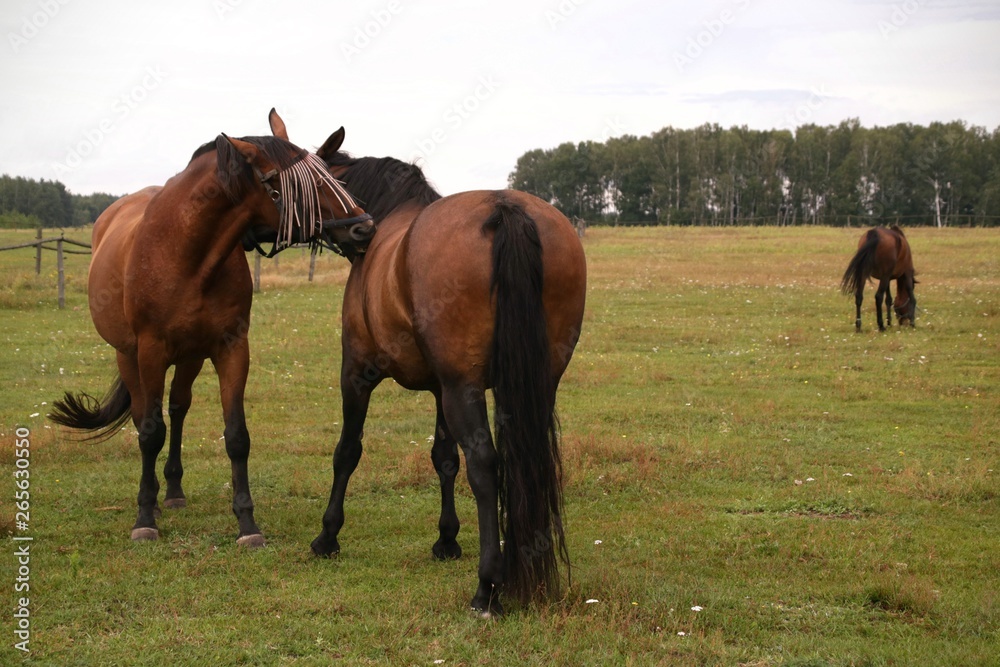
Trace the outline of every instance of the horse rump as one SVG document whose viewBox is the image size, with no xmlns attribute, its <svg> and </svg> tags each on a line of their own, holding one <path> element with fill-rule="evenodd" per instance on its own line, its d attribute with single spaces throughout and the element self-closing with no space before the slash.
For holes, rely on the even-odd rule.
<svg viewBox="0 0 1000 667">
<path fill-rule="evenodd" d="M 880 241 L 877 230 L 873 228 L 867 232 L 866 238 L 850 262 L 842 278 L 841 287 L 843 293 L 849 295 L 856 294 L 862 289 L 872 273 L 876 255 L 876 251 Z"/>
</svg>

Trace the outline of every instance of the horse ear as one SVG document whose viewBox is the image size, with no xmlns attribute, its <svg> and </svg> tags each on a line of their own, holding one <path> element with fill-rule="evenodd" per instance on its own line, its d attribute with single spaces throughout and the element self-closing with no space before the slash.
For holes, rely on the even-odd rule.
<svg viewBox="0 0 1000 667">
<path fill-rule="evenodd" d="M 288 135 L 286 127 L 284 122 L 278 114 L 275 108 L 272 108 L 269 113 L 269 124 L 273 135 L 286 141 L 290 141 Z"/>
<path fill-rule="evenodd" d="M 345 130 L 343 126 L 329 136 L 322 146 L 317 150 L 316 155 L 325 160 L 330 158 L 340 149 L 345 137 Z"/>
<path fill-rule="evenodd" d="M 241 154 L 248 163 L 253 164 L 259 154 L 258 149 L 251 143 L 237 139 L 231 138 L 223 133 L 219 136 L 223 138 Z"/>
</svg>

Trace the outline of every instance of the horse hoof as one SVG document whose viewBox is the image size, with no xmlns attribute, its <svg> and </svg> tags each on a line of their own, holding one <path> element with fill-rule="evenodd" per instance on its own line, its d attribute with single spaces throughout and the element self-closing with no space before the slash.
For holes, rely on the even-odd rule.
<svg viewBox="0 0 1000 667">
<path fill-rule="evenodd" d="M 163 504 L 165 508 L 170 509 L 181 509 L 186 507 L 186 497 L 179 497 L 177 498 L 173 498 L 165 499 Z"/>
<path fill-rule="evenodd" d="M 452 560 L 459 559 L 462 554 L 462 550 L 460 546 L 457 542 L 453 541 L 449 543 L 443 543 L 439 540 L 432 548 L 432 552 L 435 558 L 439 560 Z"/>
<path fill-rule="evenodd" d="M 263 535 L 258 533 L 259 534 L 248 535 L 237 538 L 237 546 L 249 549 L 256 549 L 266 546 L 266 541 Z"/>
<path fill-rule="evenodd" d="M 339 543 L 334 539 L 333 544 L 328 546 L 325 540 L 318 537 L 311 543 L 311 549 L 314 555 L 321 557 L 334 557 L 339 555 L 340 550 Z"/>
<path fill-rule="evenodd" d="M 158 531 L 156 528 L 144 527 L 134 528 L 131 532 L 131 539 L 134 541 L 154 541 L 158 539 Z"/>
<path fill-rule="evenodd" d="M 490 620 L 502 617 L 504 615 L 504 611 L 502 607 L 499 603 L 494 603 L 493 605 L 485 609 L 479 608 L 473 605 L 470 609 L 475 616 L 483 620 Z"/>
</svg>

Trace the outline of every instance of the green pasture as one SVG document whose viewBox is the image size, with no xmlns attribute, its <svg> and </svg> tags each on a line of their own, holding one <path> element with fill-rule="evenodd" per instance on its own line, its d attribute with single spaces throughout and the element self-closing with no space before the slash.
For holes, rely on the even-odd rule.
<svg viewBox="0 0 1000 667">
<path fill-rule="evenodd" d="M 797 228 L 591 228 L 584 242 L 589 266 L 588 302 L 582 337 L 559 393 L 572 582 L 562 598 L 484 622 L 466 609 L 475 589 L 478 547 L 474 501 L 462 475 L 457 489 L 463 559 L 435 562 L 439 495 L 430 455 L 434 400 L 386 382 L 373 396 L 361 466 L 351 482 L 339 559 L 316 559 L 309 553 L 330 491 L 332 450 L 339 433 L 339 312 L 348 263 L 329 253 L 319 258 L 315 282 L 307 282 L 308 255 L 294 249 L 265 264 L 262 293 L 256 296 L 250 335 L 253 359 L 248 391 L 252 489 L 267 548 L 253 553 L 237 548 L 216 380 L 209 366 L 197 382 L 184 451 L 186 509 L 164 511 L 158 543 L 131 543 L 140 464 L 132 428 L 101 444 L 81 443 L 45 422 L 48 406 L 66 390 L 102 395 L 113 379 L 114 353 L 93 331 L 86 302 L 86 256 L 67 257 L 67 309 L 56 309 L 55 255 L 47 254 L 36 278 L 33 250 L 0 252 L 0 501 L 0 527 L 6 544 L 0 583 L 6 592 L 0 664 L 77 665 L 799 665 L 1000 665 L 1000 229 L 908 229 L 918 275 L 918 326 L 876 331 L 873 289 L 866 294 L 863 333 L 854 333 L 854 300 L 839 293 L 839 283 L 861 229 Z M 31 654 L 15 650 L 15 535 L 32 535 L 30 570 Z M 15 428 L 30 428 L 30 529 L 17 531 L 14 514 Z M 34 233 L 3 230 L 0 245 L 31 239 Z"/>
</svg>

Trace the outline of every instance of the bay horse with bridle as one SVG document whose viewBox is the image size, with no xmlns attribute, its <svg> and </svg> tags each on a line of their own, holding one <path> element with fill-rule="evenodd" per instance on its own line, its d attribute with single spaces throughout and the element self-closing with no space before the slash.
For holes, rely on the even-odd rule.
<svg viewBox="0 0 1000 667">
<path fill-rule="evenodd" d="M 875 296 L 878 330 L 884 331 L 882 305 L 884 300 L 888 327 L 892 325 L 891 305 L 896 313 L 901 326 L 908 322 L 911 327 L 915 325 L 916 303 L 914 288 L 916 283 L 911 251 L 907 240 L 901 228 L 893 224 L 891 228 L 879 227 L 868 230 L 859 238 L 858 249 L 842 278 L 841 285 L 844 294 L 854 294 L 856 306 L 856 330 L 861 331 L 861 309 L 865 284 L 872 279 L 879 281 Z M 892 280 L 896 280 L 897 292 L 894 302 L 889 287 Z"/>
<path fill-rule="evenodd" d="M 512 190 L 463 192 L 443 198 L 427 181 L 418 167 L 393 158 L 352 157 L 339 151 L 343 127 L 316 153 L 380 223 L 366 254 L 354 258 L 345 289 L 342 318 L 342 364 L 340 380 L 344 420 L 333 460 L 333 483 L 321 533 L 312 543 L 314 554 L 327 556 L 339 553 L 338 535 L 344 523 L 344 498 L 350 476 L 361 459 L 363 428 L 372 390 L 388 376 L 407 389 L 429 391 L 435 396 L 437 416 L 431 458 L 442 488 L 438 538 L 431 551 L 440 560 L 460 557 L 454 495 L 461 446 L 477 508 L 479 528 L 479 584 L 470 605 L 483 616 L 503 613 L 500 594 L 524 602 L 556 595 L 560 587 L 559 560 L 569 566 L 563 528 L 561 468 L 555 407 L 556 390 L 580 336 L 586 293 L 586 263 L 581 243 L 571 222 L 553 206 L 529 194 Z M 494 399 L 494 429 L 491 435 L 485 394 L 491 388 Z"/>
<path fill-rule="evenodd" d="M 272 240 L 277 250 L 297 242 L 315 242 L 331 247 L 350 246 L 374 233 L 373 223 L 316 156 L 290 143 L 280 117 L 272 109 L 270 119 L 274 137 L 231 138 L 223 134 L 196 150 L 186 168 L 161 186 L 149 187 L 115 201 L 94 225 L 88 287 L 90 313 L 98 333 L 116 349 L 119 376 L 104 400 L 69 393 L 54 403 L 50 418 L 61 425 L 90 432 L 95 439 L 110 437 L 130 419 L 137 429 L 142 462 L 138 498 L 138 516 L 130 534 L 133 540 L 155 540 L 160 535 L 157 526 L 159 483 L 154 465 L 167 437 L 162 405 L 167 367 L 176 367 L 169 395 L 170 439 L 164 475 L 166 481 L 165 508 L 183 507 L 181 448 L 183 423 L 192 399 L 191 386 L 208 358 L 218 374 L 225 429 L 225 445 L 232 467 L 233 510 L 239 523 L 238 545 L 260 547 L 266 542 L 255 522 L 247 468 L 250 445 L 244 410 L 244 394 L 250 362 L 248 339 L 253 285 L 243 245 Z"/>
</svg>

